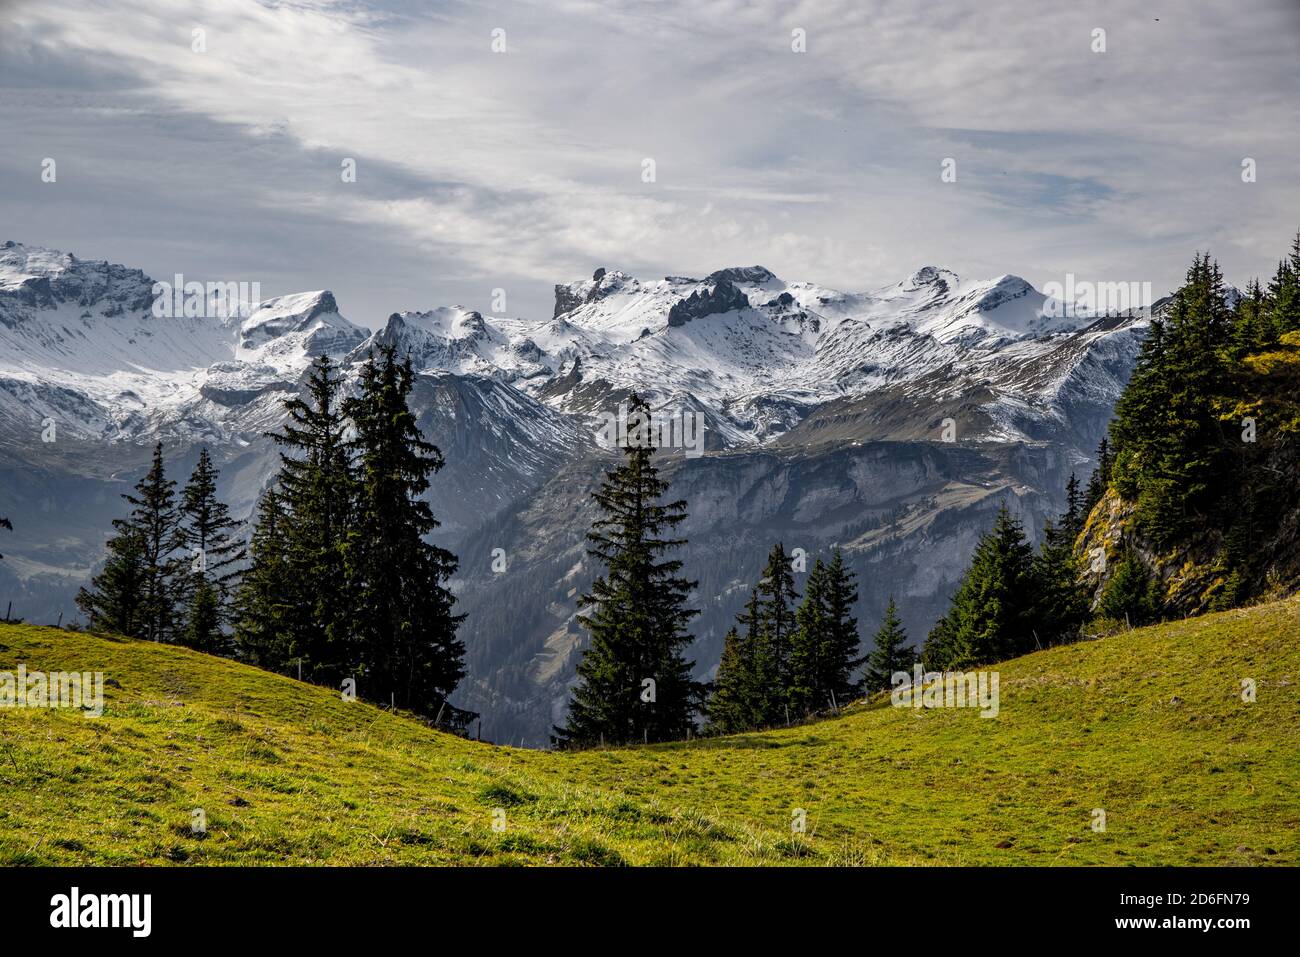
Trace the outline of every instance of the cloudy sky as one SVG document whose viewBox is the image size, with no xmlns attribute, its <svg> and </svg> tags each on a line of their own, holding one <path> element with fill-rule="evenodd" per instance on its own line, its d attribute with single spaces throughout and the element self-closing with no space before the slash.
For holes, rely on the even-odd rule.
<svg viewBox="0 0 1300 957">
<path fill-rule="evenodd" d="M 1212 249 L 1234 283 L 1269 269 L 1300 225 L 1300 2 L 1296 0 L 934 0 L 819 0 L 812 2 L 572 0 L 516 4 L 219 0 L 0 0 L 0 236 L 136 266 L 155 276 L 261 282 L 263 295 L 330 287 L 348 318 L 374 326 L 392 311 L 455 303 L 485 310 L 502 287 L 510 314 L 549 318 L 553 283 L 587 277 L 597 265 L 645 276 L 700 275 L 726 265 L 762 263 L 782 276 L 852 290 L 874 289 L 933 263 L 972 277 L 1016 273 L 1034 282 L 1151 280 L 1158 295 L 1175 285 L 1195 249 Z M 56 160 L 57 182 L 41 182 L 43 159 Z M 1255 160 L 1256 183 L 1241 181 L 1245 157 Z M 941 181 L 944 159 L 955 160 L 956 182 Z M 346 158 L 356 161 L 355 183 L 340 175 Z"/>
</svg>

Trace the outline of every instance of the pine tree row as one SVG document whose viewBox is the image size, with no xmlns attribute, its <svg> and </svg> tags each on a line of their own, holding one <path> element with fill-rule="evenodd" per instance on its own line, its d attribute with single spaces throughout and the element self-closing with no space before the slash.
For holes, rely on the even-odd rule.
<svg viewBox="0 0 1300 957">
<path fill-rule="evenodd" d="M 206 448 L 202 448 L 196 468 L 178 497 L 174 481 L 166 478 L 161 443 L 155 444 L 150 470 L 124 499 L 131 507 L 127 516 L 113 521 L 115 533 L 107 543 L 108 557 L 102 570 L 80 591 L 75 601 L 88 618 L 89 627 L 142 639 L 183 644 L 208 653 L 221 654 L 231 652 L 227 634 L 229 604 L 237 573 L 235 566 L 246 557 L 243 542 L 234 534 L 238 526 L 216 494 L 217 473 Z"/>
</svg>

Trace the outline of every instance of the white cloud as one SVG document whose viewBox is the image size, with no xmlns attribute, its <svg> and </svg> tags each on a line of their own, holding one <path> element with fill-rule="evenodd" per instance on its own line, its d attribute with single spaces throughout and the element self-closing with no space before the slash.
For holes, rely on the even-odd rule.
<svg viewBox="0 0 1300 957">
<path fill-rule="evenodd" d="M 6 175 L 0 194 L 17 238 L 120 259 L 106 221 L 129 227 L 115 239 L 158 272 L 199 266 L 232 262 L 232 234 L 289 288 L 333 284 L 347 312 L 372 323 L 388 311 L 459 298 L 480 306 L 493 286 L 518 286 L 512 301 L 546 315 L 550 286 L 606 265 L 650 273 L 702 273 L 727 264 L 760 262 L 784 275 L 852 288 L 882 286 L 927 261 L 979 273 L 1018 272 L 1039 283 L 1064 273 L 1150 277 L 1160 288 L 1175 283 L 1194 248 L 1212 246 L 1236 282 L 1265 267 L 1293 229 L 1300 198 L 1294 46 L 1300 21 L 1286 0 L 1257 4 L 1246 20 L 1234 0 L 1175 7 L 1155 17 L 1120 2 L 1078 3 L 1054 12 L 1005 0 L 918 5 L 897 0 L 784 3 L 583 3 L 383 8 L 352 3 L 180 0 L 87 4 L 51 0 L 8 7 L 0 47 L 3 121 L 19 131 L 0 156 L 5 173 L 28 169 L 32 154 L 56 148 L 69 157 L 69 188 L 46 192 L 36 207 Z M 220 208 L 247 225 L 164 222 L 152 234 L 138 206 Z M 1259 183 L 1241 184 L 1238 163 L 1246 154 L 1259 159 Z M 341 183 L 337 162 L 346 155 L 358 160 L 358 183 Z M 940 183 L 939 162 L 957 158 L 958 182 Z M 807 30 L 808 53 L 790 51 L 790 30 Z M 1092 28 L 1107 29 L 1107 53 L 1090 51 Z M 491 30 L 505 29 L 508 53 L 491 53 Z M 645 157 L 657 162 L 657 183 L 640 181 Z M 194 28 L 206 30 L 206 53 L 190 50 Z M 114 189 L 75 189 L 76 177 Z"/>
</svg>

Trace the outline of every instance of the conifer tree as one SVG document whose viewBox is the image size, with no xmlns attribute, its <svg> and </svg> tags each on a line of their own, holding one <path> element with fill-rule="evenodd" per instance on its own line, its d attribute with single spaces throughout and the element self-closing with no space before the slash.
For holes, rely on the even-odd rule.
<svg viewBox="0 0 1300 957">
<path fill-rule="evenodd" d="M 182 579 L 186 614 L 179 640 L 190 647 L 210 653 L 228 653 L 230 644 L 224 630 L 228 618 L 227 607 L 237 573 L 235 566 L 247 556 L 244 544 L 233 534 L 240 524 L 229 516 L 228 506 L 216 496 L 218 472 L 212 463 L 207 448 L 202 447 L 197 464 L 181 495 L 179 539 L 190 559 L 189 574 Z"/>
<path fill-rule="evenodd" d="M 1115 565 L 1098 602 L 1097 612 L 1100 616 L 1118 621 L 1126 621 L 1135 628 L 1158 619 L 1160 611 L 1157 586 L 1152 576 L 1135 550 L 1128 548 Z"/>
<path fill-rule="evenodd" d="M 669 488 L 652 463 L 653 445 L 650 407 L 635 394 L 629 398 L 623 463 L 609 472 L 593 497 L 601 512 L 588 535 L 588 553 L 605 567 L 579 602 L 579 621 L 591 637 L 578 668 L 578 683 L 572 693 L 565 728 L 557 728 L 553 739 L 560 745 L 581 747 L 603 742 L 610 744 L 679 739 L 694 727 L 693 713 L 699 708 L 700 688 L 690 677 L 692 664 L 682 654 L 693 639 L 686 627 L 697 611 L 685 605 L 694 583 L 681 576 L 682 561 L 663 557 L 686 543 L 668 536 L 686 517 L 685 501 L 661 502 Z"/>
<path fill-rule="evenodd" d="M 788 698 L 791 676 L 791 652 L 797 629 L 795 606 L 799 596 L 795 588 L 790 560 L 781 542 L 771 550 L 757 589 L 757 645 L 755 655 L 755 672 L 758 680 L 756 707 L 762 725 L 772 725 L 789 721 Z"/>
<path fill-rule="evenodd" d="M 1066 509 L 1060 524 L 1062 531 L 1072 543 L 1082 531 L 1087 518 L 1085 510 L 1085 495 L 1075 474 L 1071 473 L 1066 486 Z"/>
<path fill-rule="evenodd" d="M 1045 524 L 1043 537 L 1038 553 L 1033 560 L 1033 602 L 1030 625 L 1037 644 L 1050 645 L 1075 640 L 1082 625 L 1088 616 L 1090 597 L 1088 590 L 1082 582 L 1082 567 L 1074 549 L 1076 534 L 1069 529 L 1069 508 L 1058 524 L 1049 521 Z"/>
<path fill-rule="evenodd" d="M 1268 293 L 1271 338 L 1275 340 L 1285 333 L 1300 328 L 1300 232 L 1292 243 L 1292 250 L 1289 257 L 1280 261 L 1274 277 L 1270 283 Z"/>
<path fill-rule="evenodd" d="M 264 494 L 259 504 L 250 547 L 251 564 L 241 577 L 235 599 L 235 643 L 241 658 L 268 670 L 287 672 L 294 654 L 291 621 L 296 588 L 285 542 L 285 518 L 281 500 L 274 488 Z"/>
<path fill-rule="evenodd" d="M 830 623 L 828 615 L 826 588 L 828 568 L 821 558 L 817 558 L 805 584 L 803 597 L 795 617 L 796 627 L 792 637 L 789 660 L 789 674 L 784 694 L 793 714 L 804 715 L 826 708 L 831 689 L 824 684 L 827 666 L 823 659 L 830 651 Z"/>
<path fill-rule="evenodd" d="M 1251 280 L 1245 293 L 1237 303 L 1230 339 L 1229 353 L 1232 360 L 1238 361 L 1248 354 L 1265 346 L 1275 339 L 1271 318 L 1268 314 L 1263 291 L 1258 280 Z"/>
<path fill-rule="evenodd" d="M 356 656 L 351 580 L 348 571 L 348 551 L 353 539 L 353 507 L 356 495 L 356 480 L 345 434 L 348 427 L 341 410 L 340 383 L 328 354 L 314 360 L 306 384 L 306 398 L 296 397 L 285 402 L 288 419 L 281 432 L 271 434 L 282 450 L 277 486 L 283 514 L 284 554 L 288 568 L 287 589 L 281 597 L 290 659 L 301 666 L 302 678 L 335 687 L 352 672 Z"/>
<path fill-rule="evenodd" d="M 870 694 L 891 688 L 893 675 L 898 672 L 910 672 L 916 660 L 915 652 L 907 643 L 907 637 L 897 610 L 896 604 L 891 594 L 879 629 L 876 633 L 873 650 L 867 655 L 864 682 L 865 691 Z"/>
<path fill-rule="evenodd" d="M 827 629 L 819 679 L 820 706 L 838 705 L 850 700 L 861 691 L 861 681 L 851 677 L 866 659 L 859 653 L 861 643 L 853 610 L 858 600 L 855 574 L 844 564 L 842 553 L 837 548 L 827 568 L 825 590 Z"/>
<path fill-rule="evenodd" d="M 1031 619 L 1034 597 L 1033 551 L 1024 534 L 1023 527 L 1004 505 L 1000 508 L 992 528 L 979 541 L 971 564 L 952 599 L 950 609 L 926 641 L 925 656 L 927 665 L 940 669 L 959 668 L 1005 660 L 1034 648 Z"/>
<path fill-rule="evenodd" d="M 1084 495 L 1081 513 L 1080 527 L 1104 495 L 1111 479 L 1112 457 L 1107 437 L 1103 436 L 1099 443 L 1097 450 L 1097 464 L 1090 478 Z M 1153 332 L 1154 336 L 1159 332 Z"/>
<path fill-rule="evenodd" d="M 463 675 L 464 644 L 456 635 L 462 617 L 451 614 L 455 599 L 445 585 L 457 568 L 456 556 L 424 539 L 440 525 L 422 496 L 444 461 L 439 449 L 425 440 L 407 401 L 415 380 L 409 361 L 397 362 L 393 346 L 371 355 L 360 371 L 360 396 L 343 402 L 344 413 L 354 422 L 358 480 L 353 542 L 348 557 L 355 603 L 355 629 L 366 695 L 426 714 L 435 714 Z"/>
<path fill-rule="evenodd" d="M 1233 322 L 1224 300 L 1224 286 L 1219 266 L 1207 255 L 1196 255 L 1185 284 L 1174 295 L 1167 326 L 1149 335 L 1130 383 L 1119 400 L 1111 431 L 1117 446 L 1118 491 L 1134 503 L 1138 529 L 1156 545 L 1165 546 L 1210 517 L 1222 484 L 1232 467 L 1229 444 L 1216 404 L 1229 380 L 1225 357 Z M 1158 350 L 1153 338 L 1159 332 Z"/>
<path fill-rule="evenodd" d="M 102 569 L 92 580 L 89 586 L 80 589 L 74 601 L 87 617 L 89 630 L 109 632 L 135 638 L 143 637 L 145 616 L 144 603 L 146 571 L 142 541 L 139 531 L 124 524 L 107 544 L 108 556 Z"/>
<path fill-rule="evenodd" d="M 737 617 L 738 624 L 744 628 L 743 635 L 734 625 L 724 639 L 724 646 L 707 711 L 709 730 L 718 733 L 733 733 L 758 727 L 762 722 L 763 696 L 757 662 L 759 646 L 759 626 L 758 593 L 756 587 L 751 593 L 744 610 Z"/>
<path fill-rule="evenodd" d="M 5 517 L 0 516 L 0 528 L 12 531 L 13 527 L 9 519 Z M 3 554 L 0 554 L 0 560 L 3 560 Z"/>
<path fill-rule="evenodd" d="M 130 637 L 156 641 L 173 641 L 177 636 L 177 608 L 184 565 L 176 553 L 181 545 L 179 530 L 180 519 L 175 497 L 175 482 L 166 478 L 161 443 L 156 443 L 149 472 L 135 485 L 135 491 L 122 496 L 131 507 L 128 517 L 112 521 L 116 533 L 107 544 L 109 555 L 104 569 L 78 594 L 77 603 L 89 618 L 91 628 L 117 631 Z"/>
</svg>

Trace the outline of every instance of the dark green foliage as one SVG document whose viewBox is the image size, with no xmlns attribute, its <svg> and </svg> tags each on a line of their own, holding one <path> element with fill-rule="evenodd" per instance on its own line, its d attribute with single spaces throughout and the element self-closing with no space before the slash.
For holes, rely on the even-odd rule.
<svg viewBox="0 0 1300 957">
<path fill-rule="evenodd" d="M 1082 579 L 1083 570 L 1073 548 L 1078 532 L 1072 529 L 1069 505 L 1059 524 L 1049 521 L 1045 526 L 1042 542 L 1033 564 L 1034 603 L 1031 615 L 1035 646 L 1046 646 L 1075 640 L 1089 613 L 1090 594 Z"/>
<path fill-rule="evenodd" d="M 826 706 L 828 696 L 833 704 L 840 705 L 848 701 L 861 692 L 861 681 L 853 679 L 852 674 L 863 664 L 865 657 L 859 654 L 861 644 L 853 611 L 858 599 L 855 575 L 844 563 L 841 553 L 837 548 L 827 569 L 825 596 L 827 618 L 818 689 L 820 695 L 818 702 L 819 709 Z"/>
<path fill-rule="evenodd" d="M 907 637 L 898 614 L 894 598 L 890 596 L 885 613 L 874 640 L 874 650 L 867 655 L 864 679 L 865 690 L 869 693 L 875 693 L 893 687 L 892 676 L 897 672 L 910 672 L 916 660 L 916 653 L 907 643 Z"/>
<path fill-rule="evenodd" d="M 1100 597 L 1096 610 L 1099 616 L 1117 621 L 1125 621 L 1134 627 L 1150 623 L 1158 618 L 1160 612 L 1158 594 L 1155 580 L 1138 554 L 1132 549 L 1126 549 L 1114 567 Z"/>
<path fill-rule="evenodd" d="M 824 686 L 824 657 L 829 651 L 827 639 L 829 618 L 827 603 L 827 566 L 818 557 L 807 579 L 802 600 L 796 614 L 796 627 L 789 659 L 789 671 L 786 698 L 792 712 L 801 716 L 826 706 L 824 702 L 831 690 Z"/>
<path fill-rule="evenodd" d="M 270 670 L 286 672 L 293 657 L 292 634 L 289 623 L 293 609 L 290 604 L 295 591 L 286 543 L 284 509 L 278 493 L 273 489 L 266 492 L 260 501 L 250 548 L 251 564 L 242 577 L 235 601 L 235 640 L 240 656 L 254 664 Z"/>
<path fill-rule="evenodd" d="M 1087 518 L 1088 512 L 1085 506 L 1086 498 L 1075 474 L 1071 473 L 1066 488 L 1066 510 L 1060 521 L 1059 526 L 1062 535 L 1072 543 L 1082 531 Z"/>
<path fill-rule="evenodd" d="M 185 605 L 184 626 L 178 636 L 180 642 L 198 650 L 213 653 L 228 653 L 230 642 L 224 631 L 228 616 L 226 609 L 237 573 L 236 566 L 246 558 L 245 544 L 234 534 L 240 524 L 229 516 L 228 507 L 217 498 L 217 473 L 205 446 L 201 450 L 197 465 L 182 493 L 180 507 L 181 517 L 178 538 L 189 559 L 189 573 L 181 578 L 183 601 Z"/>
<path fill-rule="evenodd" d="M 757 709 L 762 726 L 789 721 L 789 690 L 791 682 L 791 656 L 797 632 L 795 611 L 799 596 L 794 584 L 791 562 L 781 542 L 771 550 L 757 587 L 757 642 L 755 650 L 755 671 L 758 678 L 758 694 Z"/>
<path fill-rule="evenodd" d="M 415 380 L 409 362 L 398 362 L 393 348 L 384 348 L 361 367 L 357 395 L 344 399 L 332 364 L 326 355 L 313 362 L 304 397 L 286 402 L 290 422 L 274 437 L 283 448 L 276 486 L 263 497 L 251 543 L 252 564 L 243 576 L 236 602 L 235 638 L 242 656 L 261 666 L 333 686 L 354 678 L 361 697 L 431 715 L 452 710 L 445 700 L 463 675 L 464 645 L 456 635 L 461 618 L 451 613 L 454 599 L 445 584 L 457 567 L 456 556 L 424 540 L 439 526 L 423 496 L 443 460 L 439 449 L 425 441 L 407 402 Z"/>
<path fill-rule="evenodd" d="M 100 573 L 93 578 L 90 586 L 81 588 L 76 598 L 77 605 L 87 617 L 89 628 L 140 638 L 143 632 L 144 608 L 143 600 L 146 572 L 141 537 L 136 530 L 124 527 L 107 542 L 108 556 Z"/>
<path fill-rule="evenodd" d="M 982 537 L 976 548 L 971 566 L 953 596 L 949 610 L 928 636 L 923 654 L 927 667 L 940 670 L 956 669 L 1003 660 L 1034 649 L 1035 574 L 1033 549 L 1025 537 L 1023 525 L 1002 505 L 991 530 Z"/>
<path fill-rule="evenodd" d="M 12 531 L 13 527 L 9 519 L 4 517 L 0 517 L 0 528 Z M 0 559 L 3 559 L 3 554 L 0 554 Z"/>
<path fill-rule="evenodd" d="M 795 589 L 791 561 L 780 542 L 771 550 L 760 580 L 738 620 L 743 633 L 734 628 L 727 635 L 709 708 L 710 730 L 725 733 L 777 725 L 844 705 L 860 692 L 861 682 L 851 677 L 864 659 L 858 655 L 860 642 L 853 610 L 858 597 L 853 575 L 837 549 L 829 565 L 817 558 L 807 580 L 802 601 Z"/>
<path fill-rule="evenodd" d="M 1107 437 L 1103 436 L 1099 443 L 1097 451 L 1097 465 L 1092 474 L 1083 497 L 1082 512 L 1080 527 L 1101 499 L 1110 483 L 1113 460 Z"/>
<path fill-rule="evenodd" d="M 343 402 L 344 414 L 354 422 L 357 477 L 352 543 L 348 551 L 349 593 L 355 596 L 353 637 L 367 696 L 433 715 L 463 676 L 464 647 L 456 633 L 461 619 L 450 611 L 455 599 L 445 585 L 458 566 L 455 555 L 424 540 L 439 524 L 421 495 L 429 488 L 429 477 L 444 464 L 439 448 L 425 441 L 407 402 L 415 380 L 409 361 L 398 363 L 393 347 L 385 347 L 361 368 L 359 397 Z"/>
<path fill-rule="evenodd" d="M 166 478 L 161 443 L 155 444 L 150 472 L 135 486 L 135 492 L 122 495 L 132 509 L 126 518 L 112 521 L 116 533 L 107 544 L 109 555 L 104 569 L 77 596 L 78 606 L 87 614 L 91 628 L 114 631 L 132 637 L 156 641 L 173 641 L 179 633 L 177 608 L 185 572 L 183 560 L 175 556 L 183 544 L 180 533 L 180 514 L 176 504 L 175 482 Z"/>
<path fill-rule="evenodd" d="M 1196 255 L 1185 284 L 1175 293 L 1167 322 L 1154 321 L 1129 384 L 1117 404 L 1111 431 L 1116 451 L 1114 477 L 1116 488 L 1125 499 L 1135 502 L 1139 531 L 1157 547 L 1166 547 L 1206 521 L 1214 521 L 1223 484 L 1231 472 L 1230 437 L 1217 415 L 1216 400 L 1229 380 L 1225 354 L 1230 344 L 1233 319 L 1224 302 L 1224 286 L 1218 266 L 1207 256 Z"/>
<path fill-rule="evenodd" d="M 348 569 L 348 550 L 353 540 L 353 509 L 356 498 L 356 477 L 345 437 L 346 423 L 342 414 L 339 381 L 328 355 L 314 360 L 306 383 L 307 398 L 296 397 L 285 404 L 289 419 L 282 431 L 271 436 L 282 448 L 277 488 L 283 513 L 281 524 L 287 570 L 284 593 L 279 597 L 287 656 L 301 664 L 301 674 L 307 680 L 337 686 L 344 677 L 352 676 L 356 653 L 352 631 L 354 601 Z"/>
<path fill-rule="evenodd" d="M 1300 327 L 1300 239 L 1298 235 L 1265 291 L 1254 279 L 1232 309 L 1225 305 L 1220 271 L 1210 256 L 1197 255 L 1164 320 L 1153 322 L 1132 377 L 1120 398 L 1110 432 L 1116 458 L 1107 483 L 1134 511 L 1133 532 L 1157 555 L 1192 555 L 1211 572 L 1212 585 L 1199 597 L 1188 594 L 1181 607 L 1229 608 L 1266 589 L 1269 574 L 1290 564 L 1285 543 L 1270 544 L 1279 529 L 1288 527 L 1300 505 L 1294 492 L 1300 409 L 1296 404 L 1297 331 Z M 1162 612 L 1158 601 L 1150 614 Z"/>
<path fill-rule="evenodd" d="M 686 627 L 696 612 L 685 604 L 694 583 L 680 575 L 681 561 L 663 557 L 686 542 L 667 535 L 687 517 L 685 501 L 662 502 L 669 488 L 653 465 L 649 406 L 634 394 L 629 401 L 627 436 L 623 463 L 608 473 L 593 497 L 602 512 L 588 535 L 588 553 L 606 568 L 579 601 L 579 621 L 590 637 L 578 670 L 578 684 L 572 693 L 565 727 L 555 729 L 556 744 L 573 747 L 681 739 L 694 727 L 694 713 L 699 708 L 700 688 L 690 677 L 692 664 L 682 654 L 693 639 Z"/>
</svg>

